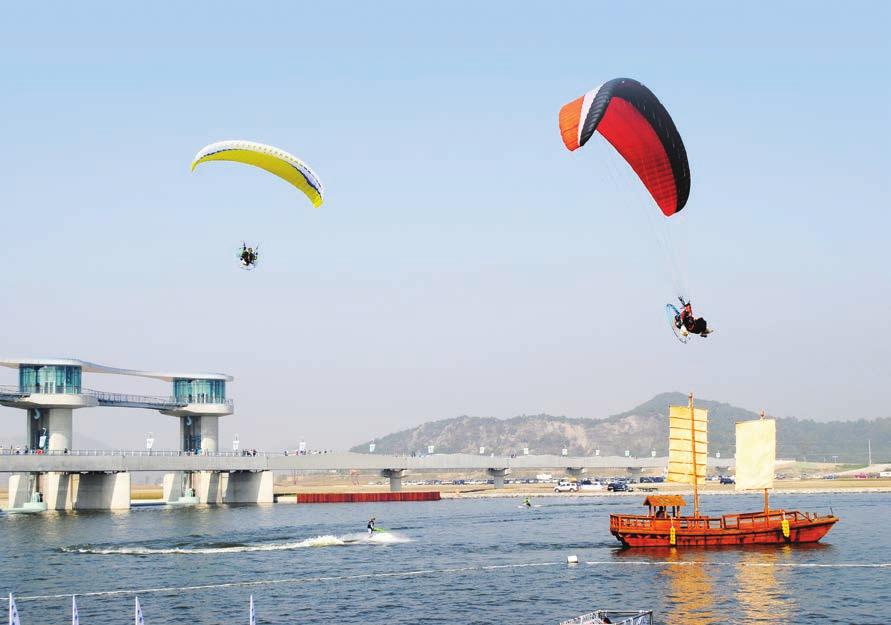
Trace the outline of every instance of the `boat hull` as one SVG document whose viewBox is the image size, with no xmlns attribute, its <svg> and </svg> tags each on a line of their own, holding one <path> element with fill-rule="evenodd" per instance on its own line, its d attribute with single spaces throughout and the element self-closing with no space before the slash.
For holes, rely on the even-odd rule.
<svg viewBox="0 0 891 625">
<path fill-rule="evenodd" d="M 685 517 L 674 519 L 659 519 L 652 517 L 621 515 L 611 515 L 611 532 L 625 547 L 704 547 L 810 543 L 816 542 L 823 538 L 838 520 L 835 516 L 810 517 L 794 512 L 785 514 L 788 518 L 784 519 L 783 514 L 772 511 L 770 515 L 756 514 L 732 515 L 716 518 L 703 517 L 699 518 Z M 788 532 L 784 531 L 783 520 L 788 522 Z M 674 537 L 672 541 L 672 527 L 674 527 Z"/>
<path fill-rule="evenodd" d="M 25 502 L 21 507 L 15 508 L 10 508 L 6 509 L 6 514 L 37 514 L 45 512 L 47 509 L 47 504 L 43 502 Z"/>
</svg>

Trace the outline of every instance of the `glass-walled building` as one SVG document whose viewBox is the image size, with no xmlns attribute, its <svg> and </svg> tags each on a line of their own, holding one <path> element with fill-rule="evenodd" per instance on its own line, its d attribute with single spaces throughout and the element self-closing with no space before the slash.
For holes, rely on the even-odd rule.
<svg viewBox="0 0 891 625">
<path fill-rule="evenodd" d="M 229 375 L 213 372 L 183 372 L 145 371 L 110 367 L 76 359 L 58 358 L 40 358 L 14 359 L 0 358 L 0 368 L 14 369 L 18 379 L 18 388 L 14 390 L 8 386 L 14 382 L 0 382 L 0 405 L 31 408 L 38 406 L 57 411 L 88 407 L 111 406 L 157 410 L 169 416 L 224 416 L 234 413 L 233 401 L 227 397 L 227 384 L 234 379 Z M 166 385 L 164 394 L 149 395 L 108 392 L 93 388 L 89 380 L 83 382 L 82 375 L 103 374 L 133 376 L 164 381 Z M 216 438 L 202 431 L 201 436 L 209 441 Z M 50 432 L 57 442 L 66 437 Z M 60 449 L 69 446 L 62 441 Z M 211 449 L 213 444 L 203 445 Z"/>
<path fill-rule="evenodd" d="M 188 403 L 213 404 L 222 404 L 226 403 L 225 387 L 225 380 L 211 379 L 188 379 L 178 378 L 174 380 L 174 395 L 176 400 Z"/>
<path fill-rule="evenodd" d="M 19 367 L 19 387 L 21 392 L 49 394 L 81 394 L 81 380 L 82 370 L 80 366 L 64 365 L 44 365 L 22 364 Z"/>
</svg>

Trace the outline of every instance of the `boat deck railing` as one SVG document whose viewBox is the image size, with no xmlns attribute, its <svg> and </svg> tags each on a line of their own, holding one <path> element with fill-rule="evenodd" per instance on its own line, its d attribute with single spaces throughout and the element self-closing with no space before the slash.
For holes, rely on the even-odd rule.
<svg viewBox="0 0 891 625">
<path fill-rule="evenodd" d="M 731 529 L 744 529 L 755 528 L 761 526 L 774 526 L 782 523 L 783 519 L 792 522 L 799 521 L 810 520 L 810 516 L 805 513 L 797 511 L 790 511 L 780 510 L 767 513 L 749 513 L 725 515 L 722 517 L 725 527 Z"/>
<path fill-rule="evenodd" d="M 779 525 L 785 520 L 791 522 L 812 520 L 811 515 L 798 511 L 772 510 L 768 513 L 761 512 L 730 514 L 719 517 L 665 517 L 659 518 L 646 515 L 611 515 L 610 520 L 611 529 L 646 529 L 655 528 L 664 529 L 671 526 L 682 530 L 695 529 L 711 530 L 732 529 L 756 529 L 760 527 L 771 527 Z"/>
<path fill-rule="evenodd" d="M 647 611 L 597 610 L 560 623 L 560 625 L 601 625 L 605 623 L 612 623 L 616 625 L 653 625 L 653 611 Z M 607 616 L 609 620 L 604 620 Z"/>
</svg>

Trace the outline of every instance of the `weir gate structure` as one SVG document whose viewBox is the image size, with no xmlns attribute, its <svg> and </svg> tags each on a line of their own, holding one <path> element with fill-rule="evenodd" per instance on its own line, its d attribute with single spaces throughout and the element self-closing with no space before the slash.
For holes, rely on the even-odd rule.
<svg viewBox="0 0 891 625">
<path fill-rule="evenodd" d="M 221 373 L 171 373 L 118 369 L 74 359 L 0 359 L 0 366 L 19 369 L 19 386 L 0 387 L 0 405 L 25 410 L 28 453 L 0 453 L 0 473 L 10 473 L 8 508 L 18 508 L 38 498 L 49 510 L 88 509 L 126 509 L 130 507 L 130 472 L 139 471 L 164 472 L 163 497 L 167 503 L 273 503 L 273 471 L 367 471 L 389 479 L 390 491 L 400 491 L 407 472 L 487 472 L 497 489 L 503 487 L 505 476 L 513 470 L 562 470 L 575 477 L 590 469 L 624 469 L 630 474 L 639 474 L 646 469 L 666 469 L 666 457 L 535 455 L 505 456 L 466 454 L 393 455 L 368 453 L 278 454 L 262 453 L 250 455 L 218 450 L 220 417 L 233 414 L 233 401 L 226 397 L 226 383 L 234 379 Z M 180 419 L 180 450 L 80 451 L 74 445 L 73 411 L 79 408 L 103 406 L 154 410 Z M 173 384 L 171 396 L 148 396 L 108 393 L 84 388 L 81 383 L 82 373 L 125 375 L 162 380 Z M 709 466 L 729 467 L 734 461 L 709 458 Z"/>
<path fill-rule="evenodd" d="M 180 419 L 180 454 L 217 453 L 220 417 L 233 414 L 233 402 L 226 397 L 226 384 L 234 378 L 218 373 L 188 373 L 143 371 L 115 368 L 75 359 L 0 359 L 0 366 L 18 369 L 19 385 L 0 387 L 0 405 L 21 409 L 25 412 L 27 444 L 24 454 L 0 456 L 5 460 L 12 458 L 25 460 L 24 468 L 2 467 L 0 471 L 13 473 L 9 480 L 9 508 L 21 508 L 25 503 L 38 501 L 50 509 L 120 509 L 130 507 L 130 474 L 128 469 L 117 466 L 70 466 L 63 461 L 75 453 L 73 410 L 94 407 L 136 408 L 154 410 Z M 221 472 L 186 467 L 170 469 L 164 480 L 166 498 L 173 502 L 188 493 L 206 493 L 218 488 L 222 480 L 233 502 L 272 501 L 272 475 L 257 475 L 253 472 L 231 471 L 221 480 Z M 167 396 L 150 396 L 109 393 L 85 388 L 82 384 L 83 373 L 94 373 L 133 376 L 162 380 L 172 384 L 172 394 Z"/>
</svg>

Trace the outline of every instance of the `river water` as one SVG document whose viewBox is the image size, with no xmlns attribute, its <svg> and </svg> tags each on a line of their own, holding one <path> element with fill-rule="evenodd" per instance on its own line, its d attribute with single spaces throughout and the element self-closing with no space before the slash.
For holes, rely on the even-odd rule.
<svg viewBox="0 0 891 625">
<path fill-rule="evenodd" d="M 773 505 L 822 512 L 831 507 L 842 519 L 820 544 L 810 546 L 676 551 L 621 550 L 608 530 L 608 514 L 641 510 L 641 496 L 540 498 L 533 509 L 521 509 L 519 499 L 448 500 L 423 503 L 288 505 L 185 508 L 145 507 L 121 513 L 78 513 L 0 516 L 0 593 L 14 592 L 23 625 L 70 623 L 70 593 L 76 593 L 83 625 L 106 625 L 132 622 L 134 591 L 138 591 L 146 624 L 247 623 L 248 597 L 254 595 L 259 624 L 412 624 L 416 623 L 550 625 L 597 608 L 655 610 L 656 623 L 840 623 L 875 624 L 888 622 L 891 605 L 891 539 L 886 518 L 891 506 L 891 494 L 777 495 Z M 759 496 L 710 496 L 703 498 L 703 509 L 711 514 L 760 509 Z M 365 537 L 363 529 L 370 514 L 392 533 Z M 565 557 L 577 554 L 581 564 L 568 567 Z"/>
</svg>

